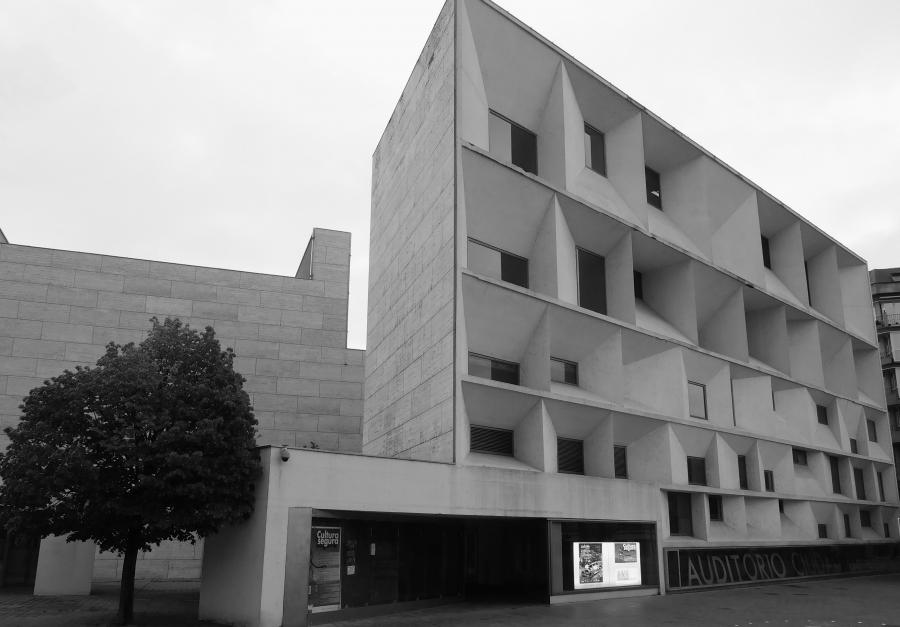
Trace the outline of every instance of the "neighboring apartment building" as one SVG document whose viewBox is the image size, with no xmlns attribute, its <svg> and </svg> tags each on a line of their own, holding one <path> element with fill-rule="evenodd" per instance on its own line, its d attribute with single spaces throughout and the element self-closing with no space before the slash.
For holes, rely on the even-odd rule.
<svg viewBox="0 0 900 627">
<path fill-rule="evenodd" d="M 315 228 L 295 278 L 9 244 L 0 231 L 0 426 L 14 426 L 19 419 L 19 406 L 29 390 L 66 369 L 95 364 L 108 342 L 141 342 L 153 317 L 177 317 L 196 328 L 213 326 L 222 345 L 236 350 L 235 368 L 244 375 L 258 423 L 258 441 L 261 445 L 318 446 L 325 450 L 360 451 L 364 351 L 346 348 L 349 281 L 350 233 Z M 139 558 L 137 578 L 199 578 L 202 548 L 184 543 L 167 543 Z M 36 546 L 20 547 L 3 537 L 0 541 L 0 586 L 33 581 L 38 563 Z M 94 579 L 119 579 L 122 559 L 100 552 L 93 566 Z M 0 432 L 0 446 L 6 447 L 7 437 Z"/>
<path fill-rule="evenodd" d="M 895 461 L 900 455 L 900 396 L 898 396 L 898 369 L 900 369 L 900 268 L 870 270 L 870 277 L 875 319 L 889 421 L 891 428 Z"/>
<path fill-rule="evenodd" d="M 208 540 L 201 590 L 201 617 L 259 625 L 306 624 L 307 613 L 436 598 L 517 593 L 556 603 L 614 594 L 653 594 L 718 585 L 884 568 L 898 549 L 898 494 L 865 261 L 492 3 L 482 0 L 447 1 L 373 156 L 373 173 L 363 457 L 294 450 L 287 460 L 270 448 L 255 519 Z"/>
</svg>

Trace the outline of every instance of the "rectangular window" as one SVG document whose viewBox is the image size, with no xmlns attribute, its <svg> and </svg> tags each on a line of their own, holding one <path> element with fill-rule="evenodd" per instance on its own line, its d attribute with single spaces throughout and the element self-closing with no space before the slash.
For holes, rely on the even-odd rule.
<svg viewBox="0 0 900 627">
<path fill-rule="evenodd" d="M 900 430 L 900 407 L 894 407 L 889 408 L 890 419 L 892 426 L 894 430 Z"/>
<path fill-rule="evenodd" d="M 876 474 L 878 491 L 879 495 L 879 500 L 883 502 L 886 501 L 884 489 L 883 478 L 882 472 L 878 471 Z"/>
<path fill-rule="evenodd" d="M 490 379 L 496 381 L 519 385 L 519 364 L 501 360 L 470 352 L 468 362 L 468 372 L 471 376 L 475 376 Z"/>
<path fill-rule="evenodd" d="M 845 537 L 849 538 L 852 537 L 849 514 L 844 514 L 843 517 Z"/>
<path fill-rule="evenodd" d="M 769 492 L 775 492 L 774 474 L 772 470 L 764 470 L 764 478 L 765 490 Z"/>
<path fill-rule="evenodd" d="M 785 509 L 784 500 L 779 498 L 778 502 L 779 512 L 784 515 Z"/>
<path fill-rule="evenodd" d="M 872 527 L 871 516 L 870 512 L 867 510 L 860 510 L 860 521 L 861 527 L 870 528 Z"/>
<path fill-rule="evenodd" d="M 557 438 L 558 469 L 559 473 L 584 474 L 584 449 L 582 440 L 563 438 Z"/>
<path fill-rule="evenodd" d="M 745 490 L 749 489 L 748 481 L 747 462 L 746 456 L 742 455 L 738 455 L 737 458 L 738 463 L 739 481 L 740 488 Z"/>
<path fill-rule="evenodd" d="M 853 438 L 850 438 L 849 441 L 851 453 L 856 454 L 858 454 L 858 444 L 857 439 Z"/>
<path fill-rule="evenodd" d="M 829 456 L 830 467 L 831 471 L 832 489 L 834 494 L 842 494 L 840 472 L 840 459 L 834 456 Z"/>
<path fill-rule="evenodd" d="M 579 306 L 602 314 L 606 314 L 606 299 L 605 262 L 604 257 L 578 247 L 577 252 L 578 274 Z"/>
<path fill-rule="evenodd" d="M 883 376 L 885 388 L 890 391 L 897 391 L 897 382 L 895 370 L 891 369 L 884 372 Z"/>
<path fill-rule="evenodd" d="M 514 432 L 510 430 L 474 425 L 470 425 L 470 451 L 477 452 L 514 457 Z"/>
<path fill-rule="evenodd" d="M 537 174 L 537 140 L 535 134 L 494 111 L 490 111 L 489 122 L 489 130 L 490 152 L 502 160 L 506 160 L 530 173 Z"/>
<path fill-rule="evenodd" d="M 863 469 L 859 468 L 854 468 L 853 473 L 857 500 L 867 500 L 865 485 L 864 474 Z"/>
<path fill-rule="evenodd" d="M 706 390 L 706 386 L 697 382 L 688 381 L 689 415 L 694 418 L 707 420 Z"/>
<path fill-rule="evenodd" d="M 721 495 L 714 495 L 708 495 L 709 513 L 710 521 L 724 521 L 723 506 L 723 499 Z"/>
<path fill-rule="evenodd" d="M 826 426 L 829 424 L 828 415 L 828 410 L 826 406 L 816 405 L 816 411 L 818 423 Z"/>
<path fill-rule="evenodd" d="M 762 249 L 763 263 L 764 267 L 771 269 L 772 267 L 771 262 L 770 247 L 770 243 L 768 238 L 764 236 L 761 236 L 761 245 Z"/>
<path fill-rule="evenodd" d="M 827 524 L 824 524 L 820 523 L 817 525 L 818 531 L 818 537 L 821 539 L 825 539 L 828 537 L 827 532 Z"/>
<path fill-rule="evenodd" d="M 661 187 L 661 183 L 660 174 L 654 170 L 645 166 L 645 172 L 646 192 L 647 202 L 658 209 L 662 210 Z"/>
<path fill-rule="evenodd" d="M 600 131 L 585 123 L 584 128 L 585 159 L 586 167 L 606 177 L 605 140 L 604 134 Z"/>
<path fill-rule="evenodd" d="M 688 480 L 690 484 L 699 485 L 707 485 L 705 458 L 688 456 L 687 460 Z"/>
<path fill-rule="evenodd" d="M 808 303 L 812 306 L 811 290 L 810 277 L 808 262 L 804 259 L 804 268 L 806 280 L 807 295 L 808 299 Z"/>
<path fill-rule="evenodd" d="M 890 531 L 889 524 L 887 523 L 883 523 L 883 527 L 884 535 L 885 538 L 890 538 Z"/>
<path fill-rule="evenodd" d="M 614 470 L 616 478 L 628 478 L 627 457 L 627 447 L 623 445 L 614 445 L 613 449 L 614 455 Z"/>
<path fill-rule="evenodd" d="M 557 358 L 551 357 L 551 381 L 578 386 L 578 367 L 577 363 Z"/>
<path fill-rule="evenodd" d="M 877 430 L 875 421 L 867 418 L 867 425 L 868 437 L 869 441 L 874 442 L 878 442 L 877 435 Z"/>
<path fill-rule="evenodd" d="M 807 452 L 804 450 L 795 448 L 792 450 L 793 454 L 793 463 L 797 465 L 808 466 L 807 457 Z"/>
<path fill-rule="evenodd" d="M 634 270 L 633 276 L 634 288 L 635 300 L 643 300 L 643 292 L 642 277 L 642 273 Z"/>
<path fill-rule="evenodd" d="M 518 256 L 477 240 L 470 238 L 468 240 L 467 255 L 468 259 L 467 266 L 472 271 L 523 287 L 528 288 L 528 259 Z"/>
<path fill-rule="evenodd" d="M 670 533 L 672 535 L 680 535 L 689 536 L 693 535 L 692 522 L 692 517 L 691 494 L 675 492 L 668 492 L 668 498 Z"/>
</svg>

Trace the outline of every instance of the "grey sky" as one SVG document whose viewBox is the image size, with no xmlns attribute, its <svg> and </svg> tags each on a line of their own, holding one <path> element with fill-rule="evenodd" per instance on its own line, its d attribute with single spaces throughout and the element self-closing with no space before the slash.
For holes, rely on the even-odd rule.
<svg viewBox="0 0 900 627">
<path fill-rule="evenodd" d="M 180 0 L 176 1 L 0 0 L 0 228 L 16 243 L 293 275 L 314 225 L 352 231 L 350 346 L 364 347 L 371 155 L 440 7 L 439 0 L 392 0 L 351 2 Z M 720 0 L 638 1 L 506 0 L 500 5 L 869 261 L 870 267 L 900 266 L 900 179 L 900 1 L 755 0 L 740 3 Z"/>
</svg>

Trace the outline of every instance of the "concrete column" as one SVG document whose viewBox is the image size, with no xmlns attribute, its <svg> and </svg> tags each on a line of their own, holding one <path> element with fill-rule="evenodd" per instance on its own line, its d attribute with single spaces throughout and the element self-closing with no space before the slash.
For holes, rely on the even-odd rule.
<svg viewBox="0 0 900 627">
<path fill-rule="evenodd" d="M 287 549 L 285 567 L 283 627 L 306 627 L 308 615 L 309 567 L 311 535 L 311 508 L 289 508 L 288 515 Z"/>
<path fill-rule="evenodd" d="M 34 590 L 34 595 L 39 596 L 70 595 L 90 595 L 94 559 L 96 551 L 94 542 L 67 542 L 64 537 L 50 536 L 41 540 Z"/>
</svg>

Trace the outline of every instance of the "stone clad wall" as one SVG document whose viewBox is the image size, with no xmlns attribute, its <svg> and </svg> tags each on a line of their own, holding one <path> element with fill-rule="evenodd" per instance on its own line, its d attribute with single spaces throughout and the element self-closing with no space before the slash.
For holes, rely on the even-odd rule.
<svg viewBox="0 0 900 627">
<path fill-rule="evenodd" d="M 177 317 L 196 328 L 213 326 L 221 343 L 236 350 L 235 368 L 244 375 L 257 420 L 259 444 L 303 446 L 313 442 L 325 450 L 360 451 L 364 358 L 364 351 L 346 348 L 350 233 L 315 229 L 311 280 L 0 243 L 0 426 L 13 426 L 19 419 L 19 405 L 30 389 L 67 368 L 94 364 L 108 342 L 139 342 L 145 337 L 150 317 Z M 139 561 L 138 577 L 199 577 L 200 547 L 170 542 Z M 118 559 L 97 559 L 94 577 L 117 577 Z M 0 446 L 5 447 L 9 438 L 0 433 Z"/>
<path fill-rule="evenodd" d="M 453 319 L 454 263 L 454 1 L 446 2 L 374 154 L 371 220 L 365 409 L 362 450 L 367 454 L 451 462 L 453 458 Z"/>
</svg>

